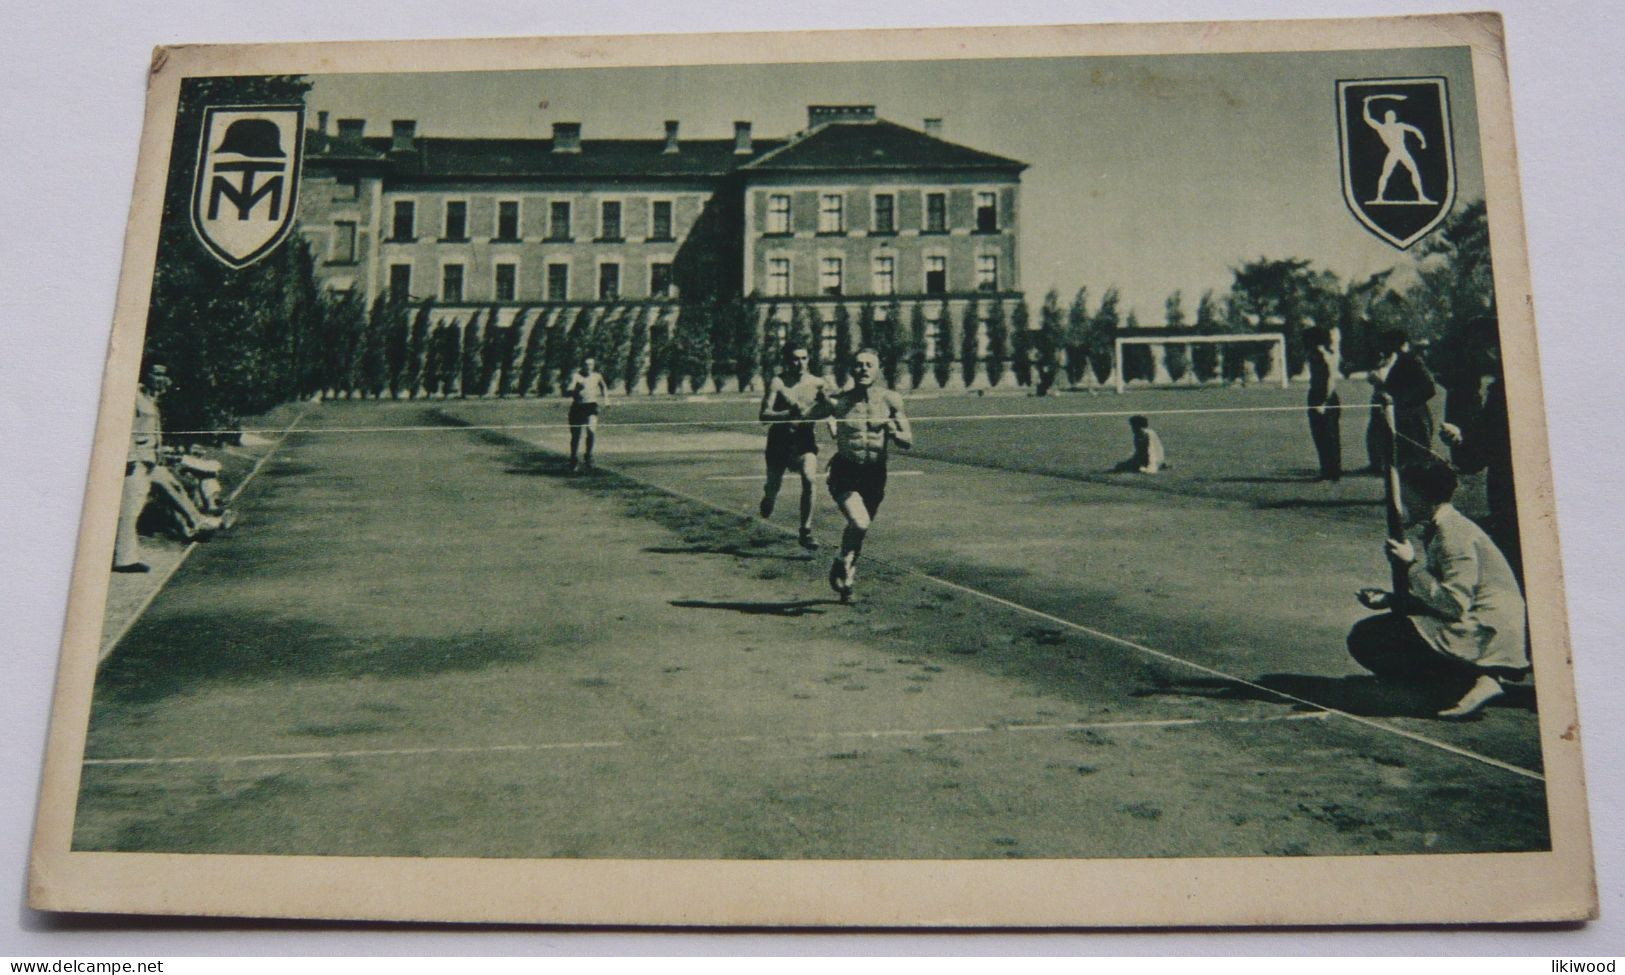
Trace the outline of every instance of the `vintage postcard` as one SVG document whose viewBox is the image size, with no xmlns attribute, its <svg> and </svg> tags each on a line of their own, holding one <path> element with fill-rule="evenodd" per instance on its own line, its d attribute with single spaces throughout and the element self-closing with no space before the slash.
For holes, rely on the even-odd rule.
<svg viewBox="0 0 1625 975">
<path fill-rule="evenodd" d="M 55 706 L 30 884 L 33 907 L 61 911 L 617 925 L 1120 926 L 1558 921 L 1593 917 L 1596 904 L 1503 42 L 1494 14 L 1380 20 L 163 48 L 157 52 Z"/>
</svg>

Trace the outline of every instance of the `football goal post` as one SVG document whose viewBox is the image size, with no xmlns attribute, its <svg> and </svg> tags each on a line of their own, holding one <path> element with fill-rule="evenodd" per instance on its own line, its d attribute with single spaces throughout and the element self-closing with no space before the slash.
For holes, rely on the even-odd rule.
<svg viewBox="0 0 1625 975">
<path fill-rule="evenodd" d="M 1113 380 L 1117 392 L 1124 393 L 1128 380 L 1124 367 L 1126 346 L 1149 346 L 1151 356 L 1151 383 L 1156 384 L 1173 384 L 1179 377 L 1171 376 L 1168 366 L 1169 349 L 1178 348 L 1183 354 L 1185 375 L 1195 376 L 1197 381 L 1207 381 L 1195 368 L 1194 347 L 1213 345 L 1219 347 L 1217 374 L 1214 378 L 1225 379 L 1229 373 L 1225 366 L 1226 356 L 1246 354 L 1246 346 L 1269 346 L 1269 372 L 1258 378 L 1278 382 L 1283 389 L 1289 386 L 1284 337 L 1280 332 L 1205 335 L 1135 336 L 1115 338 Z M 1226 344 L 1241 346 L 1232 350 L 1223 349 Z"/>
</svg>

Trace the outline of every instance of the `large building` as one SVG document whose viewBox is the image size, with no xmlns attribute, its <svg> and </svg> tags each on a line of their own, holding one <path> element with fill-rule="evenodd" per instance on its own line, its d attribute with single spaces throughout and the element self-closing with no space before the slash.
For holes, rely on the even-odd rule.
<svg viewBox="0 0 1625 975">
<path fill-rule="evenodd" d="M 749 122 L 735 122 L 733 139 L 683 139 L 674 120 L 657 139 L 586 139 L 579 122 L 555 122 L 550 138 L 445 138 L 420 134 L 413 120 L 392 120 L 389 135 L 369 134 L 363 119 L 339 119 L 331 132 L 324 111 L 309 138 L 299 205 L 300 230 L 314 247 L 323 284 L 371 300 L 386 292 L 434 301 L 443 311 L 636 301 L 668 302 L 751 295 L 762 313 L 786 321 L 793 303 L 807 303 L 827 318 L 836 307 L 924 301 L 933 322 L 975 301 L 980 310 L 1021 300 L 1018 254 L 1021 162 L 945 140 L 939 119 L 915 130 L 877 117 L 873 106 L 810 106 L 807 129 L 787 138 L 755 139 Z"/>
</svg>

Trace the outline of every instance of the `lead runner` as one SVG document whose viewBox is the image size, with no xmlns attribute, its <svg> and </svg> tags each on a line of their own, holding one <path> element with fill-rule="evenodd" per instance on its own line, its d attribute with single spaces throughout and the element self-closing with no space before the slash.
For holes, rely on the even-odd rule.
<svg viewBox="0 0 1625 975">
<path fill-rule="evenodd" d="M 809 414 L 810 419 L 829 419 L 837 451 L 828 468 L 828 490 L 847 521 L 842 537 L 841 548 L 830 569 L 829 583 L 844 603 L 851 599 L 855 575 L 855 565 L 868 530 L 883 499 L 886 485 L 888 448 L 892 441 L 905 450 L 912 446 L 912 428 L 905 414 L 902 396 L 893 390 L 872 388 L 881 370 L 877 352 L 867 348 L 857 354 L 853 367 L 853 387 L 829 397 L 821 397 Z"/>
</svg>

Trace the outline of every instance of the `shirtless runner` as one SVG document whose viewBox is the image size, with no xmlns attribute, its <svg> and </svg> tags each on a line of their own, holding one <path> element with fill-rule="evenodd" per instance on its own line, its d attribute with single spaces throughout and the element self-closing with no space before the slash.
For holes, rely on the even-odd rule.
<svg viewBox="0 0 1625 975">
<path fill-rule="evenodd" d="M 858 353 L 853 366 L 853 387 L 828 397 L 821 397 L 809 417 L 829 420 L 837 451 L 828 468 L 828 488 L 846 520 L 840 552 L 830 567 L 829 583 L 844 603 L 851 599 L 857 559 L 867 532 L 885 495 L 888 448 L 893 441 L 904 450 L 912 446 L 912 429 L 904 411 L 903 398 L 895 391 L 873 387 L 881 371 L 877 352 L 867 349 Z"/>
<path fill-rule="evenodd" d="M 815 422 L 804 418 L 816 402 L 830 392 L 826 380 L 808 373 L 809 353 L 805 346 L 789 345 L 784 352 L 785 370 L 771 381 L 761 403 L 759 419 L 769 425 L 765 452 L 766 480 L 758 511 L 763 519 L 771 517 L 785 472 L 793 467 L 801 478 L 799 542 L 803 548 L 812 551 L 819 547 L 812 534 L 814 479 L 818 472 Z"/>
</svg>

